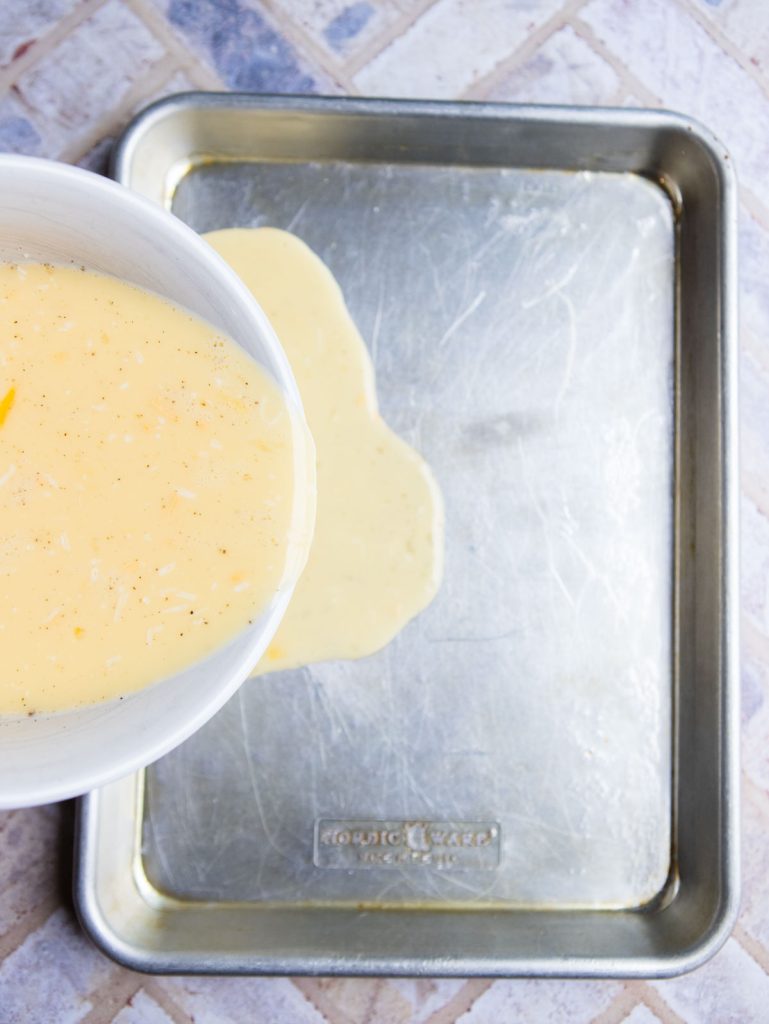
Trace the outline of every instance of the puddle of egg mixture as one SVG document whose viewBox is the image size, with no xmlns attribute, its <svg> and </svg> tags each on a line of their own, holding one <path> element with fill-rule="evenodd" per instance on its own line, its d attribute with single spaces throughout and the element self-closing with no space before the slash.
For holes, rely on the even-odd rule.
<svg viewBox="0 0 769 1024">
<path fill-rule="evenodd" d="M 378 411 L 373 366 L 366 347 L 346 307 L 341 290 L 325 264 L 298 238 L 276 228 L 220 230 L 204 236 L 245 282 L 270 319 L 295 375 L 317 454 L 317 508 L 315 532 L 308 559 L 285 616 L 255 674 L 296 667 L 326 660 L 360 658 L 381 649 L 416 615 L 430 603 L 441 582 L 443 563 L 443 505 L 439 488 L 425 460 L 386 425 Z"/>
</svg>

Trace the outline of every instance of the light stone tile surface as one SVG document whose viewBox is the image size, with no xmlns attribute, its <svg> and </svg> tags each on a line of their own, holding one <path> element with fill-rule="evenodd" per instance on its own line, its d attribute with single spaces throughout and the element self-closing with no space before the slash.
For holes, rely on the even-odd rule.
<svg viewBox="0 0 769 1024">
<path fill-rule="evenodd" d="M 60 825 L 60 810 L 55 805 L 36 809 L 0 812 L 0 937 L 20 922 L 31 909 L 33 900 L 39 903 L 54 896 L 56 889 L 56 873 L 58 850 L 57 836 Z"/>
<path fill-rule="evenodd" d="M 646 0 L 641 4 L 617 0 L 592 0 L 580 13 L 580 17 L 596 34 L 664 105 L 698 118 L 715 133 L 731 152 L 739 167 L 741 180 L 769 205 L 769 184 L 765 173 L 769 157 L 769 133 L 756 130 L 756 125 L 769 122 L 769 97 L 732 57 L 725 53 L 705 30 L 677 4 L 663 0 Z"/>
<path fill-rule="evenodd" d="M 15 86 L 21 99 L 34 114 L 34 122 L 44 141 L 45 153 L 54 156 L 112 109 L 119 105 L 133 84 L 164 56 L 165 50 L 145 26 L 121 0 L 109 0 L 52 51 L 48 58 L 22 74 Z"/>
<path fill-rule="evenodd" d="M 517 67 L 489 90 L 485 98 L 504 101 L 585 105 L 608 105 L 615 101 L 621 87 L 620 81 L 615 71 L 579 37 L 571 26 L 565 26 L 555 33 L 523 64 Z"/>
<path fill-rule="evenodd" d="M 621 1024 L 663 1024 L 662 1019 L 655 1014 L 644 1004 L 638 1004 L 627 1016 L 623 1018 Z"/>
<path fill-rule="evenodd" d="M 769 493 L 769 438 L 767 434 L 769 427 L 769 406 L 766 401 L 769 390 L 769 366 L 762 356 L 762 351 L 744 350 L 741 356 L 741 384 L 742 448 L 743 456 L 742 471 L 746 486 L 754 500 L 763 503 Z"/>
<path fill-rule="evenodd" d="M 742 597 L 743 613 L 754 627 L 765 634 L 769 632 L 769 519 L 763 511 L 755 506 L 750 499 L 743 497 L 741 522 L 742 564 Z"/>
<path fill-rule="evenodd" d="M 109 133 L 103 137 L 77 161 L 78 166 L 102 174 L 107 174 L 110 154 L 117 137 L 130 121 L 132 117 L 148 104 L 169 95 L 195 90 L 195 84 L 184 71 L 176 71 L 157 88 L 149 90 L 133 107 L 110 126 Z"/>
<path fill-rule="evenodd" d="M 750 935 L 765 947 L 769 949 L 769 841 L 769 798 L 763 790 L 759 794 L 748 788 L 742 800 L 743 818 L 743 853 L 742 860 L 744 883 L 741 917 L 741 924 Z"/>
<path fill-rule="evenodd" d="M 53 913 L 50 918 L 0 964 L 0 1019 L 6 1024 L 70 1024 L 80 1020 L 94 1007 L 90 996 L 107 981 L 114 967 L 106 958 L 94 955 L 93 947 L 79 930 L 68 909 L 61 908 Z"/>
<path fill-rule="evenodd" d="M 743 208 L 741 212 L 739 227 L 740 293 L 740 317 L 743 325 L 763 347 L 769 355 L 769 287 L 767 287 L 767 266 L 769 266 L 769 226 L 761 224 Z"/>
<path fill-rule="evenodd" d="M 325 1019 L 345 1024 L 349 1021 L 386 1021 L 390 1024 L 410 1024 L 412 1017 L 409 1003 L 389 980 L 381 979 L 372 980 L 357 978 L 322 978 L 303 980 L 300 984 L 301 990 L 309 1001 Z"/>
<path fill-rule="evenodd" d="M 401 13 L 395 4 L 373 0 L 282 0 L 274 6 L 288 21 L 298 25 L 336 61 L 351 58 L 380 33 L 384 31 L 400 17 Z"/>
<path fill-rule="evenodd" d="M 456 98 L 479 78 L 488 73 L 526 39 L 527 35 L 558 9 L 559 0 L 525 0 L 515 3 L 510 0 L 438 0 L 403 36 L 396 40 L 354 77 L 355 86 L 364 94 L 405 97 Z"/>
<path fill-rule="evenodd" d="M 226 4 L 215 0 L 148 0 L 162 13 L 186 47 L 214 71 L 226 88 L 245 91 L 306 93 L 336 90 L 332 78 L 316 66 L 312 58 L 302 55 L 282 28 L 274 13 L 256 0 L 227 0 Z"/>
<path fill-rule="evenodd" d="M 174 1024 L 173 1020 L 153 999 L 140 989 L 131 999 L 129 1004 L 119 1011 L 113 1019 L 113 1024 Z"/>
<path fill-rule="evenodd" d="M 766 738 L 769 733 L 769 668 L 766 664 L 769 642 L 762 637 L 746 632 L 744 640 L 741 679 L 742 717 L 742 761 L 747 780 L 764 790 L 769 790 L 769 754 Z M 769 824 L 764 829 L 763 841 L 769 834 Z"/>
<path fill-rule="evenodd" d="M 47 155 L 40 131 L 33 121 L 30 111 L 21 101 L 17 93 L 9 92 L 0 98 L 0 152 L 33 156 Z"/>
<path fill-rule="evenodd" d="M 769 5 L 759 0 L 690 0 L 691 6 L 721 31 L 749 61 L 762 71 L 769 69 Z"/>
<path fill-rule="evenodd" d="M 19 58 L 37 41 L 44 40 L 49 31 L 53 28 L 66 16 L 76 9 L 81 0 L 7 0 L 0 21 L 0 68 L 8 67 L 14 60 Z"/>
<path fill-rule="evenodd" d="M 616 982 L 600 982 L 581 980 L 558 984 L 545 980 L 518 980 L 514 981 L 498 981 L 476 1001 L 470 1010 L 461 1018 L 462 1024 L 497 1024 L 502 1021 L 525 1021 L 536 1007 L 537 1020 L 545 1024 L 568 1021 L 572 1024 L 588 1024 L 600 1013 L 606 1010 L 621 989 L 621 984 Z"/>
<path fill-rule="evenodd" d="M 242 1024 L 247 1021 L 276 1023 L 284 1021 L 293 1024 L 326 1024 L 323 1017 L 291 982 L 285 979 L 231 978 L 225 982 L 215 978 L 184 978 L 165 980 L 164 985 L 178 1007 L 198 1024 Z"/>
<path fill-rule="evenodd" d="M 410 1010 L 409 1024 L 427 1024 L 429 1018 L 450 1000 L 460 992 L 464 984 L 462 980 L 416 979 L 397 979 L 390 982 L 392 988 L 398 992 L 408 1005 Z"/>
<path fill-rule="evenodd" d="M 690 1024 L 743 1024 L 748 1021 L 765 1021 L 769 1004 L 769 978 L 757 963 L 734 939 L 730 939 L 719 953 L 708 963 L 694 972 L 679 978 L 652 983 L 672 1010 Z"/>
</svg>

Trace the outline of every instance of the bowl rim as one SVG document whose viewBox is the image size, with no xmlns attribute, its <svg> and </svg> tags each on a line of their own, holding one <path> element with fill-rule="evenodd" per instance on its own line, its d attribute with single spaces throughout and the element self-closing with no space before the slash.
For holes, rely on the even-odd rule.
<svg viewBox="0 0 769 1024">
<path fill-rule="evenodd" d="M 273 360 L 275 369 L 265 366 L 286 399 L 291 411 L 310 438 L 300 394 L 286 355 L 270 322 L 254 296 L 224 259 L 191 228 L 169 211 L 125 186 L 86 169 L 43 158 L 13 154 L 0 154 L 0 193 L 7 204 L 12 183 L 5 178 L 23 175 L 28 189 L 31 178 L 43 188 L 47 184 L 92 192 L 94 197 L 112 205 L 117 204 L 203 264 L 214 281 L 231 296 L 252 323 L 256 334 Z M 229 679 L 227 685 L 216 685 L 215 679 L 208 696 L 197 703 L 192 711 L 181 711 L 161 737 L 143 741 L 143 732 L 138 731 L 132 754 L 112 762 L 106 752 L 101 770 L 86 769 L 73 762 L 73 771 L 65 776 L 48 777 L 41 763 L 41 778 L 17 786 L 11 778 L 0 779 L 0 808 L 9 809 L 34 806 L 76 797 L 147 766 L 183 742 L 207 722 L 233 695 L 245 681 L 254 664 L 253 647 L 266 646 L 279 625 L 298 579 L 298 574 L 287 580 L 261 614 L 258 626 L 246 628 L 210 654 L 211 658 L 250 632 L 258 635 L 258 640 L 243 651 L 223 678 Z M 75 712 L 114 708 L 116 700 L 37 716 L 49 720 Z M 178 677 L 178 672 L 148 685 L 147 689 L 163 685 Z M 11 726 L 14 716 L 0 716 L 0 741 L 2 737 L 3 718 Z M 126 702 L 144 692 L 144 688 L 126 696 Z M 202 658 L 187 667 L 205 664 L 207 658 Z"/>
</svg>

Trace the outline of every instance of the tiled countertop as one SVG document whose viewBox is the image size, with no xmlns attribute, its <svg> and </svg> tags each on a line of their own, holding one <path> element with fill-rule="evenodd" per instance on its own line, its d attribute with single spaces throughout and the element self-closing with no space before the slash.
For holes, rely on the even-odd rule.
<svg viewBox="0 0 769 1024">
<path fill-rule="evenodd" d="M 735 157 L 741 181 L 742 621 L 744 891 L 742 912 L 733 936 L 710 963 L 687 977 L 658 982 L 343 980 L 144 977 L 118 967 L 95 950 L 76 925 L 69 898 L 73 808 L 67 804 L 0 814 L 0 1024 L 74 1022 L 136 1024 L 259 1022 L 354 1024 L 545 1022 L 743 1022 L 769 1020 L 769 280 L 769 5 L 755 0 L 365 0 L 4 0 L 0 17 L 0 150 L 43 155 L 102 170 L 111 140 L 133 112 L 159 96 L 191 88 L 623 105 L 664 106 L 697 116 L 718 134 Z"/>
</svg>

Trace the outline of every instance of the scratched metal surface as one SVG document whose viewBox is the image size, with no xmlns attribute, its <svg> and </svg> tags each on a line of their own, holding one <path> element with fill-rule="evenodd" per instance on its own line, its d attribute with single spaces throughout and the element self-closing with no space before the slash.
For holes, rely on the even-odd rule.
<svg viewBox="0 0 769 1024">
<path fill-rule="evenodd" d="M 211 164 L 190 171 L 177 189 L 173 210 L 198 230 L 267 224 L 290 228 L 310 244 L 334 271 L 375 361 L 384 418 L 430 460 L 446 499 L 446 578 L 433 604 L 381 653 L 356 663 L 331 663 L 251 681 L 207 727 L 148 771 L 143 836 L 144 867 L 152 883 L 182 898 L 267 901 L 496 902 L 561 906 L 636 906 L 656 895 L 670 868 L 672 671 L 674 244 L 671 206 L 657 186 L 629 175 L 357 164 Z M 496 870 L 442 870 L 426 867 L 327 869 L 313 865 L 313 833 L 318 819 L 496 822 L 502 831 Z"/>
</svg>

